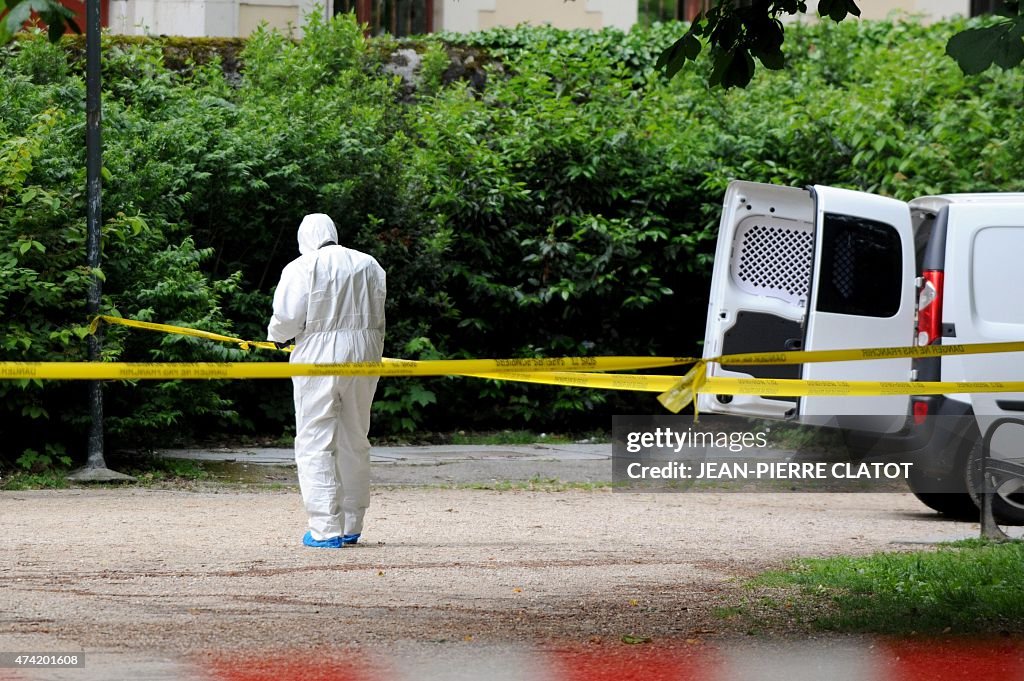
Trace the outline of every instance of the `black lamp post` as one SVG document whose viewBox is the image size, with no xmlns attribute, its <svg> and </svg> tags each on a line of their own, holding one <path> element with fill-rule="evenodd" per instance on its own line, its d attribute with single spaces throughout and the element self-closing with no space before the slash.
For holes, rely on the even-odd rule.
<svg viewBox="0 0 1024 681">
<path fill-rule="evenodd" d="M 101 170 L 102 166 L 100 36 L 101 29 L 100 0 L 86 0 L 86 136 L 87 156 L 86 160 L 87 180 L 87 263 L 91 270 L 99 269 L 101 262 Z M 96 380 L 89 383 L 89 395 L 91 422 L 88 443 L 88 456 L 86 465 L 68 476 L 72 481 L 92 481 L 131 480 L 131 477 L 108 469 L 104 460 L 103 421 L 103 383 Z M 101 280 L 93 273 L 87 299 L 87 309 L 90 319 L 99 312 L 101 296 Z M 88 338 L 88 361 L 101 361 L 101 339 L 99 330 Z"/>
</svg>

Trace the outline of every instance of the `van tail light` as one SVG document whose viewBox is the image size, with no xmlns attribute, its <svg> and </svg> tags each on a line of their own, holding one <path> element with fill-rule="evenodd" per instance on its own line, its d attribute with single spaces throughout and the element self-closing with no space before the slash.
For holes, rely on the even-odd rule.
<svg viewBox="0 0 1024 681">
<path fill-rule="evenodd" d="M 918 346 L 927 346 L 937 341 L 941 335 L 942 306 L 943 298 L 943 270 L 924 270 L 923 275 L 923 283 L 918 298 Z"/>
<path fill-rule="evenodd" d="M 926 401 L 913 401 L 913 419 L 915 425 L 922 425 L 927 419 L 929 412 L 929 403 Z"/>
</svg>

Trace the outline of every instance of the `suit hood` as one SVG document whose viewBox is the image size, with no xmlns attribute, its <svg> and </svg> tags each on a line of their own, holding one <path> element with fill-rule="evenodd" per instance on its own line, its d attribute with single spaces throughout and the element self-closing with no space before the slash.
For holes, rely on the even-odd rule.
<svg viewBox="0 0 1024 681">
<path fill-rule="evenodd" d="M 320 213 L 305 215 L 298 229 L 298 242 L 300 254 L 306 255 L 314 252 L 324 244 L 328 242 L 338 243 L 338 236 L 336 226 L 328 215 Z"/>
</svg>

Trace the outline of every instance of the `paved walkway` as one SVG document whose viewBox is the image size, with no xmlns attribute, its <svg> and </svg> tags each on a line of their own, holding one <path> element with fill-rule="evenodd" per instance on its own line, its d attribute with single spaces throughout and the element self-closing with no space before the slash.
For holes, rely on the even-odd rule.
<svg viewBox="0 0 1024 681">
<path fill-rule="evenodd" d="M 380 446 L 371 448 L 371 462 L 377 464 L 438 465 L 459 461 L 525 460 L 564 461 L 576 461 L 611 460 L 611 444 L 538 444 L 525 445 L 439 445 L 417 446 Z M 219 448 L 215 449 L 178 449 L 162 450 L 162 455 L 171 458 L 273 465 L 294 465 L 294 451 L 290 448 Z"/>
<path fill-rule="evenodd" d="M 539 480 L 555 480 L 572 483 L 594 483 L 611 481 L 611 443 L 597 444 L 468 445 L 393 446 L 375 447 L 371 450 L 371 479 L 374 484 L 397 485 L 466 484 Z M 294 468 L 294 454 L 291 448 L 222 448 L 218 449 L 172 449 L 159 452 L 163 457 L 238 464 L 242 466 L 269 466 Z"/>
</svg>

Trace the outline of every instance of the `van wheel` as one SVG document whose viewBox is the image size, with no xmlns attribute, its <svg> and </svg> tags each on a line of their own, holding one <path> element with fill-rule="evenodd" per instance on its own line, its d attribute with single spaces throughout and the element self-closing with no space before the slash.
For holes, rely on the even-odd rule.
<svg viewBox="0 0 1024 681">
<path fill-rule="evenodd" d="M 973 522 L 979 519 L 979 509 L 970 495 L 966 493 L 961 494 L 955 493 L 923 493 L 913 492 L 914 496 L 918 498 L 921 502 L 930 508 L 952 519 Z"/>
<path fill-rule="evenodd" d="M 934 480 L 921 480 L 921 475 L 916 468 L 911 468 L 908 480 L 908 484 L 913 494 L 926 506 L 952 519 L 966 521 L 977 521 L 979 517 L 979 508 L 967 490 L 966 480 L 959 471 L 951 473 L 950 478 L 959 481 L 963 481 L 962 492 L 956 491 L 940 493 L 934 492 L 918 492 L 919 489 L 934 489 Z"/>
<path fill-rule="evenodd" d="M 999 486 L 992 498 L 992 506 L 993 516 L 997 524 L 1002 525 L 1019 526 L 1024 525 L 1024 480 L 1018 479 L 1013 479 Z M 982 440 L 978 437 L 968 454 L 963 474 L 965 482 L 969 489 L 974 504 L 980 509 L 981 499 L 978 491 L 984 488 L 982 483 L 980 461 L 982 453 Z"/>
<path fill-rule="evenodd" d="M 926 506 L 951 519 L 965 521 L 977 521 L 979 517 L 979 508 L 967 490 L 966 481 L 962 472 L 962 467 L 965 456 L 962 452 L 958 459 L 961 463 L 945 472 L 946 485 L 953 488 L 959 488 L 949 492 L 922 491 L 936 488 L 934 477 L 925 478 L 918 467 L 911 467 L 907 482 L 912 493 Z M 839 430 L 846 453 L 853 462 L 872 456 L 878 456 L 884 452 L 885 442 L 884 436 L 874 433 L 848 429 Z"/>
<path fill-rule="evenodd" d="M 964 521 L 977 521 L 979 517 L 979 509 L 969 491 L 964 473 L 969 451 L 976 441 L 980 441 L 980 435 L 976 431 L 951 444 L 957 451 L 941 458 L 949 465 L 939 472 L 930 468 L 927 474 L 917 465 L 911 467 L 907 481 L 911 492 L 925 505 L 949 518 Z M 946 491 L 940 492 L 934 491 L 937 487 Z"/>
</svg>

